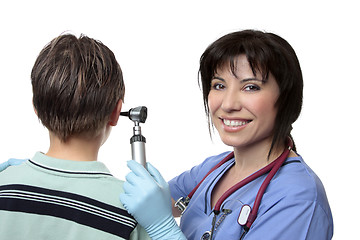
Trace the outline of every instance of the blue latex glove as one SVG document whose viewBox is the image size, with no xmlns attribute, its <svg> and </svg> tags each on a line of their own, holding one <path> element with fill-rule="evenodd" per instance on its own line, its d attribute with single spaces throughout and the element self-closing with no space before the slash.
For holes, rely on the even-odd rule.
<svg viewBox="0 0 360 240">
<path fill-rule="evenodd" d="M 23 163 L 23 162 L 27 160 L 25 159 L 14 159 L 13 158 L 9 159 L 9 160 L 5 162 L 0 164 L 0 172 L 4 170 L 8 167 L 10 166 L 19 165 Z"/>
<path fill-rule="evenodd" d="M 125 193 L 120 195 L 120 199 L 123 204 L 130 214 L 132 214 L 141 226 L 143 226 L 151 238 L 155 240 L 163 239 L 172 240 L 187 240 L 181 231 L 172 215 L 171 198 L 169 187 L 167 182 L 163 178 L 157 169 L 153 167 L 149 162 L 147 166 L 148 171 L 141 165 L 133 160 L 127 162 L 127 164 L 131 171 L 126 177 L 126 181 L 123 186 Z"/>
</svg>

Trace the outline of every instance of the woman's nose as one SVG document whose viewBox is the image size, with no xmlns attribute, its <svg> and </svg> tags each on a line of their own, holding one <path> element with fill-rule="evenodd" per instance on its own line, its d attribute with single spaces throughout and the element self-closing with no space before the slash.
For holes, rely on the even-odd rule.
<svg viewBox="0 0 360 240">
<path fill-rule="evenodd" d="M 227 89 L 224 93 L 221 106 L 224 111 L 227 112 L 239 111 L 242 108 L 241 101 L 238 91 L 233 90 L 231 89 Z"/>
</svg>

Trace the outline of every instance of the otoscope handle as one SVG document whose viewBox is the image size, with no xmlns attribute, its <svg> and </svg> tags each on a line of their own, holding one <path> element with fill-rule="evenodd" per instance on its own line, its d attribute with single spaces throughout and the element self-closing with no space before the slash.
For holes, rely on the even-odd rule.
<svg viewBox="0 0 360 240">
<path fill-rule="evenodd" d="M 132 159 L 140 163 L 146 170 L 146 159 L 145 148 L 146 138 L 142 135 L 141 134 L 141 129 L 139 125 L 135 125 L 134 130 L 134 135 L 132 136 L 130 140 L 132 155 Z"/>
</svg>

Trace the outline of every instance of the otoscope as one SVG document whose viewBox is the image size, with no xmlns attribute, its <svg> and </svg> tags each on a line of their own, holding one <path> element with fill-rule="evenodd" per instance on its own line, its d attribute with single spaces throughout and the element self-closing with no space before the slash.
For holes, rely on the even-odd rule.
<svg viewBox="0 0 360 240">
<path fill-rule="evenodd" d="M 131 108 L 128 112 L 121 112 L 120 115 L 123 116 L 128 116 L 130 120 L 132 120 L 134 123 L 133 131 L 133 135 L 130 139 L 131 148 L 132 154 L 132 159 L 137 161 L 141 164 L 146 168 L 146 163 L 145 148 L 146 138 L 141 134 L 141 130 L 140 123 L 145 123 L 147 116 L 147 108 L 144 106 L 140 106 L 135 108 Z"/>
</svg>

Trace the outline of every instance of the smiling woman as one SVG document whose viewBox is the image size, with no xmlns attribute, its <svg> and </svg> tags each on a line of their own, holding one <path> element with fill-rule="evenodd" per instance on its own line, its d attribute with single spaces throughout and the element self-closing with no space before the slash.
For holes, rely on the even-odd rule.
<svg viewBox="0 0 360 240">
<path fill-rule="evenodd" d="M 209 119 L 218 132 L 223 143 L 233 147 L 233 152 L 227 152 L 207 158 L 204 162 L 181 174 L 170 181 L 169 185 L 172 199 L 182 212 L 174 208 L 171 212 L 176 216 L 181 216 L 181 230 L 187 239 L 244 239 L 276 239 L 331 239 L 333 234 L 333 223 L 332 216 L 324 188 L 320 180 L 296 151 L 291 135 L 292 125 L 300 114 L 302 103 L 303 80 L 298 58 L 288 42 L 275 34 L 248 30 L 228 34 L 211 44 L 205 51 L 200 60 L 200 73 L 205 109 Z M 120 197 L 128 210 L 145 228 L 151 236 L 161 234 L 165 240 L 175 236 L 182 237 L 171 220 L 167 186 L 155 168 L 149 167 L 149 173 L 133 161 L 129 166 L 133 172 L 128 175 L 124 187 L 125 193 Z M 161 217 L 155 212 L 162 212 Z"/>
<path fill-rule="evenodd" d="M 216 73 L 214 77 L 211 81 L 211 88 L 208 97 L 209 108 L 212 121 L 224 143 L 235 148 L 238 152 L 242 152 L 241 156 L 253 145 L 263 142 L 269 146 L 271 145 L 272 137 L 277 111 L 275 104 L 279 96 L 279 88 L 273 76 L 270 74 L 268 78 L 263 80 L 260 73 L 254 74 L 247 60 L 246 55 L 240 55 L 236 60 L 236 72 L 233 73 L 230 68 L 230 63 L 221 67 Z M 282 145 L 280 151 L 284 148 Z"/>
<path fill-rule="evenodd" d="M 241 82 L 244 83 L 256 79 L 264 82 L 268 81 L 272 77 L 277 83 L 279 94 L 275 103 L 278 112 L 273 131 L 274 135 L 272 141 L 269 155 L 275 146 L 284 144 L 292 129 L 292 123 L 296 121 L 300 114 L 302 105 L 303 89 L 303 81 L 302 74 L 299 62 L 295 52 L 286 40 L 274 34 L 257 32 L 250 30 L 246 30 L 226 35 L 217 40 L 206 49 L 201 58 L 200 65 L 200 71 L 203 94 L 203 98 L 206 112 L 209 117 L 209 95 L 212 88 L 211 83 L 214 77 L 218 77 L 219 71 L 230 71 L 229 75 L 239 79 L 238 74 L 245 74 Z M 249 84 L 245 86 L 253 90 L 258 86 Z M 243 57 L 239 60 L 242 55 Z"/>
</svg>

